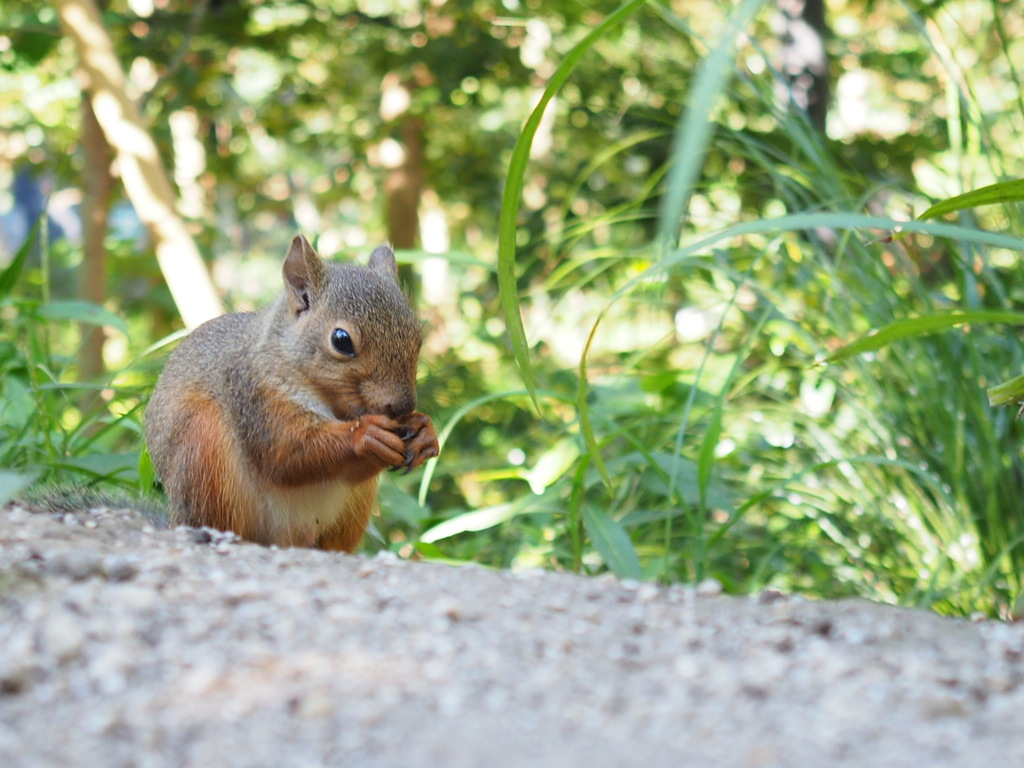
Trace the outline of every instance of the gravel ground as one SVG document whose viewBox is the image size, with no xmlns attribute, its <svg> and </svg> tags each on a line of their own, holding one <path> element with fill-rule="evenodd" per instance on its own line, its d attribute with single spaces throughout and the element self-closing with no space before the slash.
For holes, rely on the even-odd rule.
<svg viewBox="0 0 1024 768">
<path fill-rule="evenodd" d="M 1024 766 L 1024 626 L 961 621 L 859 601 L 813 602 L 771 592 L 751 599 L 722 596 L 710 585 L 700 589 L 543 573 L 514 574 L 304 550 L 279 550 L 239 543 L 227 534 L 187 529 L 157 531 L 135 512 L 99 509 L 64 515 L 36 514 L 16 505 L 0 509 L 0 767 L 90 766 L 146 768 L 340 766 L 599 766 L 1014 767 Z"/>
</svg>

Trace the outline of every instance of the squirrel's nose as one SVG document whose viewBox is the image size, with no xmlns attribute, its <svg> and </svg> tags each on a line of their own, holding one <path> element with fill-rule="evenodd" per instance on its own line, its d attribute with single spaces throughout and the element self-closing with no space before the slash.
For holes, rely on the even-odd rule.
<svg viewBox="0 0 1024 768">
<path fill-rule="evenodd" d="M 414 411 L 416 404 L 416 392 L 414 386 L 410 387 L 392 381 L 369 379 L 360 383 L 359 390 L 365 409 L 369 412 L 378 413 L 393 419 L 401 417 Z"/>
<path fill-rule="evenodd" d="M 383 409 L 385 414 L 390 418 L 397 418 L 409 414 L 415 410 L 416 402 L 415 395 L 403 395 L 389 401 L 385 404 Z"/>
</svg>

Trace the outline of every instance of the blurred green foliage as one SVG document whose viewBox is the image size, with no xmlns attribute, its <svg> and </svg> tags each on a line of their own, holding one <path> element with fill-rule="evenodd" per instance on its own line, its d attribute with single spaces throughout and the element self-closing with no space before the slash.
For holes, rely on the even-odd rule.
<svg viewBox="0 0 1024 768">
<path fill-rule="evenodd" d="M 771 587 L 828 597 L 855 595 L 963 614 L 1009 615 L 1021 592 L 1024 557 L 1024 455 L 1014 410 L 989 407 L 984 390 L 1024 370 L 1020 341 L 1008 323 L 972 322 L 845 357 L 835 353 L 878 329 L 951 310 L 1013 312 L 1024 299 L 1021 208 L 1016 201 L 956 211 L 954 219 L 905 227 L 911 234 L 887 242 L 901 224 L 939 200 L 1014 178 L 1024 158 L 1023 20 L 1005 4 L 967 0 L 905 5 L 843 0 L 828 4 L 832 104 L 825 134 L 778 96 L 780 40 L 770 3 L 639 2 L 574 58 L 586 36 L 627 4 L 522 1 L 465 2 L 110 0 L 106 24 L 176 181 L 190 226 L 234 307 L 258 306 L 279 288 L 279 263 L 296 228 L 316 235 L 321 252 L 363 253 L 385 237 L 389 178 L 404 150 L 409 119 L 423 121 L 422 250 L 399 254 L 418 273 L 417 300 L 428 327 L 420 398 L 445 432 L 442 457 L 419 476 L 385 480 L 377 529 L 366 545 L 421 557 L 518 568 L 547 567 L 691 582 L 713 577 L 738 594 Z M 106 312 L 108 380 L 91 384 L 104 395 L 94 412 L 83 413 L 73 391 L 78 332 L 53 305 L 75 298 L 68 276 L 81 258 L 72 237 L 28 254 L 0 295 L 4 466 L 27 475 L 134 482 L 140 402 L 160 363 L 146 348 L 176 329 L 174 311 L 146 243 L 121 206 L 114 209 Z M 50 210 L 74 204 L 81 162 L 74 63 L 48 5 L 8 0 L 0 16 L 0 216 L 16 213 L 15 179 L 26 173 L 51 192 Z M 501 288 L 507 310 L 524 321 L 518 350 L 531 364 L 538 406 L 524 388 L 502 317 Z M 552 102 L 529 136 L 521 130 L 547 86 Z M 2 244 L 12 259 L 22 242 Z"/>
<path fill-rule="evenodd" d="M 107 327 L 124 335 L 128 331 L 120 316 L 98 306 L 81 301 L 51 298 L 46 282 L 26 296 L 14 292 L 40 228 L 38 221 L 27 239 L 0 274 L 0 314 L 5 322 L 0 337 L 0 503 L 4 503 L 32 482 L 55 483 L 70 477 L 81 483 L 103 483 L 135 488 L 140 434 L 137 413 L 141 407 L 143 390 L 139 387 L 105 382 L 73 382 L 68 375 L 74 364 L 74 351 L 67 352 L 58 337 L 66 337 L 67 326 L 72 323 Z M 131 365 L 118 378 L 130 377 Z M 41 269 L 36 273 L 45 278 L 47 270 Z"/>
</svg>

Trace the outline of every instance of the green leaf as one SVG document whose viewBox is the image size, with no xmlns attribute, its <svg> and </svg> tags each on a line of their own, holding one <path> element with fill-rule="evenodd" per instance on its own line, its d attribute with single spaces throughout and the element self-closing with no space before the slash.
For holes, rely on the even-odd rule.
<svg viewBox="0 0 1024 768">
<path fill-rule="evenodd" d="M 38 311 L 39 315 L 45 318 L 58 321 L 74 321 L 99 326 L 111 326 L 128 336 L 128 329 L 122 318 L 98 305 L 89 302 L 74 300 L 50 302 L 41 306 Z"/>
<path fill-rule="evenodd" d="M 557 442 L 540 456 L 533 468 L 527 471 L 524 475 L 533 492 L 538 495 L 542 494 L 545 489 L 564 476 L 578 459 L 580 454 L 578 441 L 573 438 L 567 438 Z"/>
<path fill-rule="evenodd" d="M 138 473 L 138 487 L 141 494 L 146 495 L 152 493 L 156 480 L 155 470 L 151 456 L 148 450 L 148 446 L 144 443 L 141 451 L 139 457 L 137 469 Z"/>
<path fill-rule="evenodd" d="M 24 65 L 31 67 L 38 65 L 49 53 L 61 37 L 53 31 L 20 30 L 11 35 L 11 49 L 16 56 L 21 59 Z"/>
<path fill-rule="evenodd" d="M 55 462 L 54 466 L 81 471 L 100 479 L 108 479 L 133 475 L 137 472 L 139 464 L 139 456 L 133 452 L 123 454 L 93 454 L 77 457 L 68 457 L 59 462 Z"/>
<path fill-rule="evenodd" d="M 414 544 L 414 549 L 425 558 L 429 560 L 444 560 L 446 556 L 440 548 L 433 544 L 432 544 L 419 541 Z"/>
<path fill-rule="evenodd" d="M 20 275 L 38 233 L 41 219 L 37 219 L 30 232 L 10 263 L 0 274 L 0 299 L 7 297 L 11 292 Z"/>
<path fill-rule="evenodd" d="M 505 503 L 465 513 L 445 521 L 425 531 L 419 538 L 420 542 L 430 543 L 462 533 L 485 530 L 500 524 L 514 517 L 519 511 L 517 504 Z"/>
<path fill-rule="evenodd" d="M 993 387 L 987 391 L 990 405 L 994 407 L 1017 405 L 1024 404 L 1024 375 L 1021 375 Z"/>
<path fill-rule="evenodd" d="M 1024 201 L 1024 180 L 1015 180 L 990 185 L 959 195 L 944 200 L 932 206 L 917 217 L 918 221 L 935 218 L 951 213 L 969 208 L 992 204 Z"/>
<path fill-rule="evenodd" d="M 685 457 L 664 452 L 652 451 L 648 453 L 632 452 L 609 462 L 608 467 L 616 476 L 625 474 L 633 466 L 651 469 L 640 477 L 640 481 L 649 492 L 663 496 L 668 503 L 674 503 L 676 493 L 685 505 L 696 506 L 703 503 L 707 509 L 731 509 L 735 503 L 731 488 L 725 483 L 715 478 L 712 472 L 703 488 L 700 483 L 697 463 Z M 625 525 L 632 524 L 633 514 L 622 520 Z"/>
<path fill-rule="evenodd" d="M 583 504 L 583 520 L 586 531 L 603 560 L 614 573 L 623 578 L 642 579 L 642 571 L 636 551 L 628 534 L 623 527 L 602 510 L 589 504 Z"/>
<path fill-rule="evenodd" d="M 0 470 L 0 506 L 5 504 L 30 485 L 35 481 L 39 474 L 38 472 L 24 472 L 8 470 Z"/>
<path fill-rule="evenodd" d="M 859 354 L 876 350 L 900 340 L 933 334 L 967 324 L 988 324 L 999 323 L 1013 325 L 1024 325 L 1024 313 L 995 310 L 949 310 L 893 323 L 853 342 L 826 358 L 826 362 L 837 362 Z"/>
<path fill-rule="evenodd" d="M 389 519 L 399 521 L 404 524 L 416 528 L 421 528 L 427 518 L 431 516 L 429 510 L 417 503 L 416 499 L 392 482 L 381 483 L 378 492 L 378 502 L 380 509 L 385 510 Z"/>
<path fill-rule="evenodd" d="M 518 214 L 525 182 L 526 170 L 533 141 L 547 106 L 591 47 L 604 35 L 645 4 L 647 0 L 628 0 L 571 49 L 555 72 L 526 123 L 514 147 L 507 174 L 499 218 L 498 259 L 497 269 L 500 301 L 514 357 L 535 408 L 539 411 L 535 379 L 529 354 L 529 345 L 520 313 L 516 271 L 516 235 Z"/>
<path fill-rule="evenodd" d="M 38 415 L 33 390 L 19 378 L 9 375 L 0 390 L 2 397 L 0 401 L 0 417 L 7 428 L 16 431 L 24 429 L 29 422 Z"/>
</svg>

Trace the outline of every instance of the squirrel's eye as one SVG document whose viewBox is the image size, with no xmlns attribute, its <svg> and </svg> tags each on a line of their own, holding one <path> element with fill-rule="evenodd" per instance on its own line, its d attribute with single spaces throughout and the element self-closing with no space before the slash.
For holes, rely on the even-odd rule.
<svg viewBox="0 0 1024 768">
<path fill-rule="evenodd" d="M 331 334 L 331 344 L 336 351 L 341 354 L 350 357 L 354 357 L 356 353 L 353 341 L 350 335 L 346 330 L 338 328 L 333 330 Z"/>
</svg>

